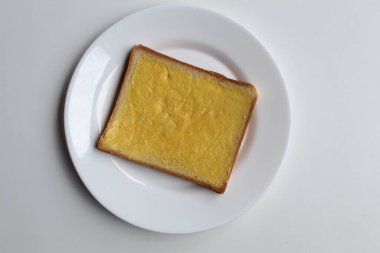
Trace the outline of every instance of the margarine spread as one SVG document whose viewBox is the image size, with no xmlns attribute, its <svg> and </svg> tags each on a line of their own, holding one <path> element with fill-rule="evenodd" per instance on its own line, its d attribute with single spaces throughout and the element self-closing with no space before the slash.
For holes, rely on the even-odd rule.
<svg viewBox="0 0 380 253">
<path fill-rule="evenodd" d="M 107 127 L 103 141 L 109 146 L 115 147 L 120 152 L 126 153 L 132 159 L 162 166 L 170 170 L 176 170 L 187 176 L 195 179 L 199 178 L 217 185 L 224 182 L 233 163 L 249 112 L 252 102 L 252 96 L 249 89 L 243 86 L 234 84 L 222 84 L 215 78 L 201 73 L 197 74 L 175 64 L 171 64 L 143 53 L 137 60 L 131 73 L 126 92 L 125 97 L 119 97 L 119 105 Z"/>
</svg>

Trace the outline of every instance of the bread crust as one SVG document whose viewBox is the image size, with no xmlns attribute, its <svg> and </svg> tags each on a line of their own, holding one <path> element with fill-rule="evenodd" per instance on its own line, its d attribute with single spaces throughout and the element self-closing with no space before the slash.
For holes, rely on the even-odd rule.
<svg viewBox="0 0 380 253">
<path fill-rule="evenodd" d="M 225 192 L 227 185 L 230 176 L 243 140 L 245 134 L 254 108 L 257 100 L 258 94 L 256 88 L 252 84 L 245 82 L 235 80 L 225 77 L 225 76 L 215 72 L 206 70 L 192 65 L 178 60 L 166 55 L 162 54 L 142 45 L 137 45 L 132 48 L 126 73 L 116 101 L 116 104 L 107 122 L 106 126 L 97 143 L 97 148 L 102 151 L 122 157 L 139 164 L 182 178 L 190 181 L 199 185 L 201 185 L 210 189 L 217 193 L 221 194 Z M 176 173 L 158 165 L 148 163 L 140 160 L 134 159 L 107 147 L 102 140 L 105 133 L 106 133 L 108 124 L 112 121 L 115 116 L 117 109 L 120 105 L 126 92 L 127 80 L 131 73 L 132 65 L 135 59 L 138 50 L 144 51 L 159 58 L 163 58 L 168 61 L 176 63 L 197 71 L 202 72 L 222 81 L 226 81 L 249 88 L 254 92 L 253 99 L 241 136 L 240 135 L 239 143 L 236 150 L 227 176 L 220 188 L 207 183 L 187 176 L 179 173 Z"/>
<path fill-rule="evenodd" d="M 222 188 L 218 188 L 206 183 L 199 180 L 193 179 L 195 178 L 188 177 L 182 174 L 176 173 L 172 171 L 166 169 L 166 168 L 152 164 L 140 160 L 134 159 L 133 159 L 121 153 L 119 153 L 109 148 L 101 142 L 98 142 L 98 149 L 108 153 L 110 153 L 126 159 L 144 166 L 156 169 L 157 170 L 170 174 L 192 182 L 203 186 L 209 188 L 214 191 L 218 193 L 223 193 Z"/>
<path fill-rule="evenodd" d="M 212 76 L 218 79 L 223 81 L 227 80 L 235 84 L 241 85 L 251 89 L 255 92 L 256 96 L 255 96 L 257 99 L 257 93 L 256 87 L 249 83 L 231 79 L 223 75 L 216 72 L 211 71 L 203 69 L 187 63 L 183 62 L 171 57 L 158 52 L 151 49 L 145 46 L 141 45 L 137 45 L 132 48 L 132 51 L 140 49 L 147 52 L 160 58 L 163 58 L 169 61 L 174 62 L 178 64 L 183 65 L 192 69 L 193 70 L 199 71 Z"/>
</svg>

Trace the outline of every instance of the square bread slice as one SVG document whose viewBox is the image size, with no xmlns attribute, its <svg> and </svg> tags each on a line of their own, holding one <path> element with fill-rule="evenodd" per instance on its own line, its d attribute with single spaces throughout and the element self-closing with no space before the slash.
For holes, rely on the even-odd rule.
<svg viewBox="0 0 380 253">
<path fill-rule="evenodd" d="M 257 92 L 254 86 L 248 83 L 232 80 L 214 72 L 204 70 L 159 53 L 139 44 L 132 49 L 126 74 L 113 111 L 105 128 L 98 142 L 99 149 L 147 166 L 178 176 L 209 188 L 218 193 L 224 192 L 251 114 L 257 99 Z"/>
</svg>

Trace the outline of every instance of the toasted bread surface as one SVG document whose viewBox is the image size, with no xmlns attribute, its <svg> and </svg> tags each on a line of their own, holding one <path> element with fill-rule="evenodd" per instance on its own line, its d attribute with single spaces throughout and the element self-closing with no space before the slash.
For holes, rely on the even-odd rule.
<svg viewBox="0 0 380 253">
<path fill-rule="evenodd" d="M 257 92 L 254 86 L 248 83 L 232 80 L 214 72 L 204 70 L 179 61 L 154 51 L 146 47 L 139 45 L 132 49 L 127 71 L 114 109 L 103 133 L 98 142 L 99 149 L 186 179 L 207 187 L 219 193 L 224 192 L 251 114 L 257 99 Z"/>
</svg>

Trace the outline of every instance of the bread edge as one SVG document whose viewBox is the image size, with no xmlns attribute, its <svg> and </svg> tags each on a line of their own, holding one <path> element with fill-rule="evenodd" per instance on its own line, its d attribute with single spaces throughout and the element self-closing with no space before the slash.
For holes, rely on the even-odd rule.
<svg viewBox="0 0 380 253">
<path fill-rule="evenodd" d="M 202 181 L 194 179 L 195 178 L 185 176 L 185 175 L 178 173 L 176 173 L 163 167 L 139 160 L 131 158 L 114 150 L 107 147 L 108 146 L 102 143 L 103 142 L 98 142 L 98 149 L 105 152 L 121 157 L 138 164 L 151 168 L 155 169 L 159 171 L 164 172 L 169 174 L 192 182 L 197 184 L 208 188 L 218 193 L 223 193 L 222 188 L 216 187 L 212 185 Z"/>
<path fill-rule="evenodd" d="M 222 191 L 224 192 L 226 188 L 231 174 L 237 158 L 243 140 L 247 129 L 249 124 L 249 122 L 253 113 L 252 113 L 256 103 L 258 97 L 257 92 L 256 92 L 255 96 L 252 102 L 250 110 L 248 114 L 247 120 L 246 120 L 242 134 L 240 137 L 239 143 L 236 150 L 233 161 L 232 160 L 231 168 L 227 177 L 226 176 L 226 180 L 223 185 L 224 190 Z"/>
<path fill-rule="evenodd" d="M 130 58 L 128 62 L 127 70 L 122 83 L 114 108 L 100 137 L 97 143 L 97 148 L 102 151 L 125 158 L 133 162 L 170 174 L 192 182 L 210 189 L 217 193 L 221 194 L 225 192 L 226 188 L 240 149 L 242 141 L 244 137 L 254 108 L 258 97 L 257 89 L 252 84 L 228 78 L 221 74 L 203 69 L 187 63 L 183 62 L 171 57 L 160 53 L 140 44 L 141 45 L 136 45 L 131 49 Z M 102 139 L 107 130 L 109 124 L 115 116 L 117 110 L 120 105 L 122 98 L 126 91 L 127 79 L 133 67 L 132 64 L 135 59 L 137 50 L 145 51 L 157 57 L 161 57 L 165 59 L 190 68 L 194 70 L 199 71 L 212 76 L 222 81 L 228 81 L 234 84 L 240 85 L 250 89 L 253 91 L 253 99 L 244 127 L 229 170 L 224 182 L 221 187 L 216 187 L 203 181 L 197 180 L 179 173 L 176 173 L 165 168 L 139 160 L 134 159 L 107 147 L 107 145 L 103 143 Z"/>
<path fill-rule="evenodd" d="M 144 51 L 146 51 L 158 57 L 160 57 L 165 58 L 165 59 L 185 66 L 197 71 L 204 72 L 202 73 L 208 74 L 220 80 L 224 81 L 228 81 L 232 83 L 240 85 L 245 87 L 251 89 L 254 93 L 255 98 L 257 98 L 258 94 L 256 87 L 250 83 L 236 80 L 227 77 L 219 73 L 203 69 L 190 64 L 176 59 L 164 54 L 157 52 L 152 49 L 140 44 L 133 47 L 132 50 L 136 50 L 140 49 Z"/>
</svg>

